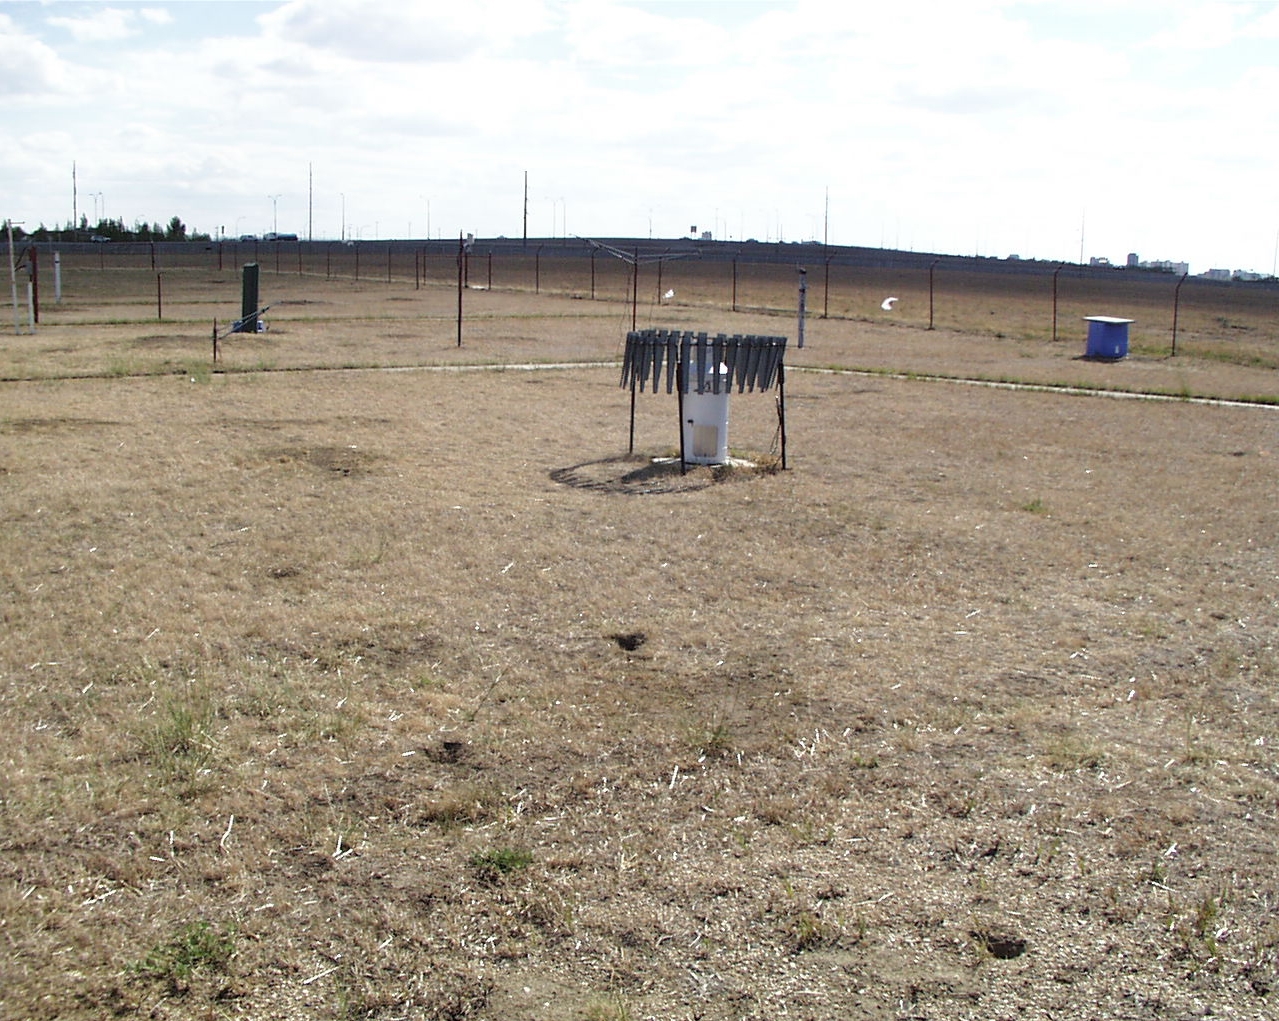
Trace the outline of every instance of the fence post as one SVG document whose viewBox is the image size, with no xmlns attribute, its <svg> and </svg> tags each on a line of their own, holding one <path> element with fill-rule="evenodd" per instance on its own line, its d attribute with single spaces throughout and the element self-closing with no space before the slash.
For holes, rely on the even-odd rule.
<svg viewBox="0 0 1279 1021">
<path fill-rule="evenodd" d="M 457 348 L 462 347 L 463 302 L 465 251 L 463 237 L 459 230 L 457 261 L 458 276 L 457 281 Z"/>
<path fill-rule="evenodd" d="M 637 248 L 633 254 L 632 309 L 632 320 L 631 327 L 632 331 L 636 329 L 637 315 L 638 279 L 639 257 Z"/>
<path fill-rule="evenodd" d="M 38 261 L 38 250 L 36 245 L 32 244 L 28 250 L 28 262 L 29 282 L 31 301 L 31 314 L 33 324 L 39 324 L 39 284 Z"/>
<path fill-rule="evenodd" d="M 935 258 L 929 266 L 929 321 L 928 330 L 934 329 L 934 270 L 939 260 Z"/>
<path fill-rule="evenodd" d="M 828 254 L 825 259 L 824 276 L 824 302 L 822 319 L 826 319 L 829 315 L 829 286 L 830 268 L 832 257 Z"/>
<path fill-rule="evenodd" d="M 1066 263 L 1062 263 L 1056 269 L 1053 274 L 1052 281 L 1052 294 L 1053 298 L 1052 311 L 1052 341 L 1056 342 L 1058 338 L 1058 277 Z"/>
<path fill-rule="evenodd" d="M 1172 330 L 1172 347 L 1171 356 L 1176 357 L 1176 348 L 1177 330 L 1179 307 L 1179 292 L 1189 273 L 1182 275 L 1174 291 L 1174 310 Z"/>
</svg>

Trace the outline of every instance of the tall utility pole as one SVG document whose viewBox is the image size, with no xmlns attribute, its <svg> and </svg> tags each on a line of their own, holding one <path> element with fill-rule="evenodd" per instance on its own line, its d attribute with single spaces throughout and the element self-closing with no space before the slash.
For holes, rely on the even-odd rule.
<svg viewBox="0 0 1279 1021">
<path fill-rule="evenodd" d="M 524 178 L 523 215 L 523 242 L 525 247 L 527 246 L 528 234 L 528 230 L 527 226 L 528 220 L 528 172 L 524 171 Z"/>
<path fill-rule="evenodd" d="M 277 204 L 280 194 L 267 196 L 272 200 L 273 206 L 273 233 L 278 234 L 278 223 Z"/>
<path fill-rule="evenodd" d="M 308 162 L 308 242 L 313 241 L 313 165 Z"/>
<path fill-rule="evenodd" d="M 72 221 L 73 239 L 75 235 L 74 233 L 78 228 L 78 205 L 77 190 L 76 167 L 75 161 L 73 161 L 72 173 L 73 191 L 73 216 Z"/>
</svg>

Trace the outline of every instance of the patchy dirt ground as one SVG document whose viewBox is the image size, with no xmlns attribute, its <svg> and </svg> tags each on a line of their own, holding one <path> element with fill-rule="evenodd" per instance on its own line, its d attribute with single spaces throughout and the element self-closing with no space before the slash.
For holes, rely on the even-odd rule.
<svg viewBox="0 0 1279 1021">
<path fill-rule="evenodd" d="M 1274 1017 L 1279 973 L 1277 615 L 1279 608 L 1279 411 L 998 389 L 924 380 L 800 370 L 788 375 L 789 471 L 679 469 L 651 462 L 675 442 L 670 399 L 645 394 L 638 403 L 637 460 L 625 458 L 628 405 L 614 369 L 262 373 L 6 383 L 0 426 L 0 715 L 9 738 L 0 754 L 0 1015 L 29 1018 L 831 1018 Z M 772 396 L 746 395 L 732 403 L 733 447 L 768 462 L 777 425 Z M 854 332 L 838 359 L 872 341 Z"/>
</svg>

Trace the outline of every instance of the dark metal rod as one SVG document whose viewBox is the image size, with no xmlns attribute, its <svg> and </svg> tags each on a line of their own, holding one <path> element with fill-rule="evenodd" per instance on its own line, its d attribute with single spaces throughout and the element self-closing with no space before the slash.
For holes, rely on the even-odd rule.
<svg viewBox="0 0 1279 1021">
<path fill-rule="evenodd" d="M 939 260 L 934 259 L 929 268 L 929 321 L 928 330 L 934 329 L 934 269 Z"/>
<path fill-rule="evenodd" d="M 636 374 L 632 373 L 630 391 L 630 423 L 629 436 L 628 455 L 633 455 L 634 451 L 636 398 L 637 380 Z"/>
<path fill-rule="evenodd" d="M 778 362 L 778 405 L 780 440 L 781 466 L 784 472 L 787 468 L 787 449 L 785 405 L 784 363 Z"/>
<path fill-rule="evenodd" d="M 677 367 L 677 401 L 679 420 L 680 452 L 680 465 L 681 475 L 686 475 L 686 458 L 684 434 L 684 392 L 686 385 L 685 373 L 687 364 L 681 361 Z"/>
<path fill-rule="evenodd" d="M 825 260 L 824 302 L 822 319 L 829 318 L 829 280 L 830 274 L 831 256 L 828 255 Z"/>
<path fill-rule="evenodd" d="M 1177 326 L 1178 322 L 1179 304 L 1179 293 L 1182 285 L 1185 281 L 1188 274 L 1183 274 L 1174 291 L 1174 310 L 1172 332 L 1172 349 L 1171 353 L 1175 358 L 1176 352 Z"/>
<path fill-rule="evenodd" d="M 1052 284 L 1053 305 L 1052 308 L 1052 340 L 1055 342 L 1058 338 L 1058 277 L 1065 264 L 1061 263 L 1053 273 Z"/>
</svg>

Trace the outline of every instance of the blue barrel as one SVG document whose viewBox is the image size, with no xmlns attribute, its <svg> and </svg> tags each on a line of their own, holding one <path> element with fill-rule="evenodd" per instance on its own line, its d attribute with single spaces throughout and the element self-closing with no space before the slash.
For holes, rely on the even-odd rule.
<svg viewBox="0 0 1279 1021">
<path fill-rule="evenodd" d="M 1128 325 L 1135 320 L 1108 316 L 1089 316 L 1084 319 L 1089 323 L 1086 356 L 1091 358 L 1112 359 L 1122 359 L 1128 355 Z"/>
</svg>

